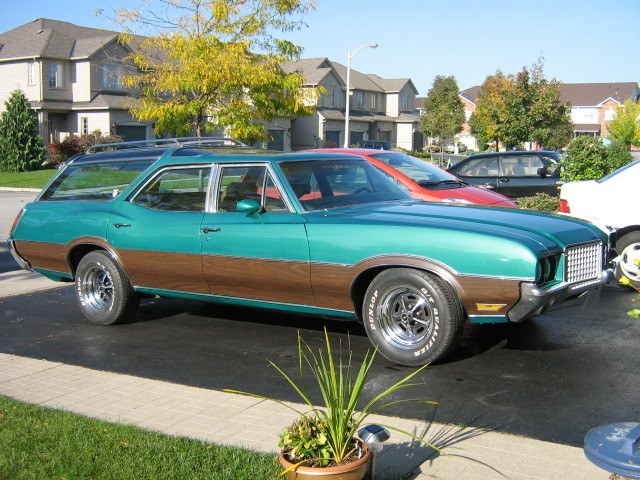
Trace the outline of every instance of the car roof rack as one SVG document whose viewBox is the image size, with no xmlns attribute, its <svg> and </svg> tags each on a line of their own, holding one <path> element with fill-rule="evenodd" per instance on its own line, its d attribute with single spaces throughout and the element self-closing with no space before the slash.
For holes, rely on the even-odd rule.
<svg viewBox="0 0 640 480">
<path fill-rule="evenodd" d="M 88 148 L 85 153 L 96 153 L 102 151 L 143 148 L 169 148 L 173 146 L 178 147 L 207 147 L 211 148 L 230 147 L 248 148 L 248 145 L 234 139 L 226 137 L 175 137 L 177 138 L 153 139 L 136 141 L 118 142 L 100 144 L 94 145 Z"/>
</svg>

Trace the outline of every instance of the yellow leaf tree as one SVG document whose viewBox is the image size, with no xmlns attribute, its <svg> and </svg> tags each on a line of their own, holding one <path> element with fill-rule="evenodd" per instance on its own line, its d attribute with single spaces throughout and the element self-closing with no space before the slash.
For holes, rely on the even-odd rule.
<svg viewBox="0 0 640 480">
<path fill-rule="evenodd" d="M 137 119 L 155 121 L 156 134 L 201 135 L 206 131 L 224 131 L 235 138 L 250 141 L 266 138 L 265 123 L 277 116 L 311 115 L 313 108 L 308 96 L 317 93 L 304 88 L 303 77 L 297 72 L 286 74 L 280 68 L 281 62 L 298 58 L 302 49 L 275 34 L 302 28 L 304 14 L 315 8 L 315 4 L 300 0 L 143 0 L 137 9 L 116 9 L 116 20 L 123 30 L 122 42 L 134 46 L 129 60 L 136 68 L 123 78 L 125 85 L 136 88 L 140 96 L 129 108 Z M 133 34 L 144 33 L 144 38 Z"/>
</svg>

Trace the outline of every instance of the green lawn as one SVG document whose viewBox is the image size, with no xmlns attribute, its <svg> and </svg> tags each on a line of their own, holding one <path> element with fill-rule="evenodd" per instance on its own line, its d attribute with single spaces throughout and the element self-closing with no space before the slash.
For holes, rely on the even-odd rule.
<svg viewBox="0 0 640 480">
<path fill-rule="evenodd" d="M 44 186 L 57 170 L 53 169 L 48 169 L 46 170 L 41 170 L 29 172 L 10 172 L 0 171 L 0 187 L 34 188 L 41 188 Z"/>
<path fill-rule="evenodd" d="M 0 479 L 112 479 L 125 480 L 198 479 L 275 480 L 281 470 L 275 456 L 178 437 L 171 437 L 129 426 L 108 423 L 57 410 L 22 403 L 0 396 Z"/>
</svg>

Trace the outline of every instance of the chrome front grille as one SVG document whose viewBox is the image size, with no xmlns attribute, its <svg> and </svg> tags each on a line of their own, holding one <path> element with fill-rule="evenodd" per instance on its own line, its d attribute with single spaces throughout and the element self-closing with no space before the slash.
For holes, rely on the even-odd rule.
<svg viewBox="0 0 640 480">
<path fill-rule="evenodd" d="M 602 272 L 603 246 L 601 242 L 593 243 L 568 247 L 566 251 L 566 264 L 565 281 L 570 284 L 582 282 L 599 278 Z"/>
</svg>

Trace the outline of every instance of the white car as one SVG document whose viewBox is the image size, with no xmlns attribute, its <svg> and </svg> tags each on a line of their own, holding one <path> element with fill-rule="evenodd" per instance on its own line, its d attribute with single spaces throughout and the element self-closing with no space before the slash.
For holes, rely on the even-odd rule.
<svg viewBox="0 0 640 480">
<path fill-rule="evenodd" d="M 561 187 L 560 200 L 560 212 L 566 214 L 591 221 L 605 231 L 615 230 L 616 244 L 615 249 L 617 266 L 616 271 L 616 278 L 626 276 L 634 286 L 640 287 L 640 267 L 637 263 L 640 258 L 640 160 L 636 160 L 598 180 L 583 181 L 566 183 Z"/>
</svg>

